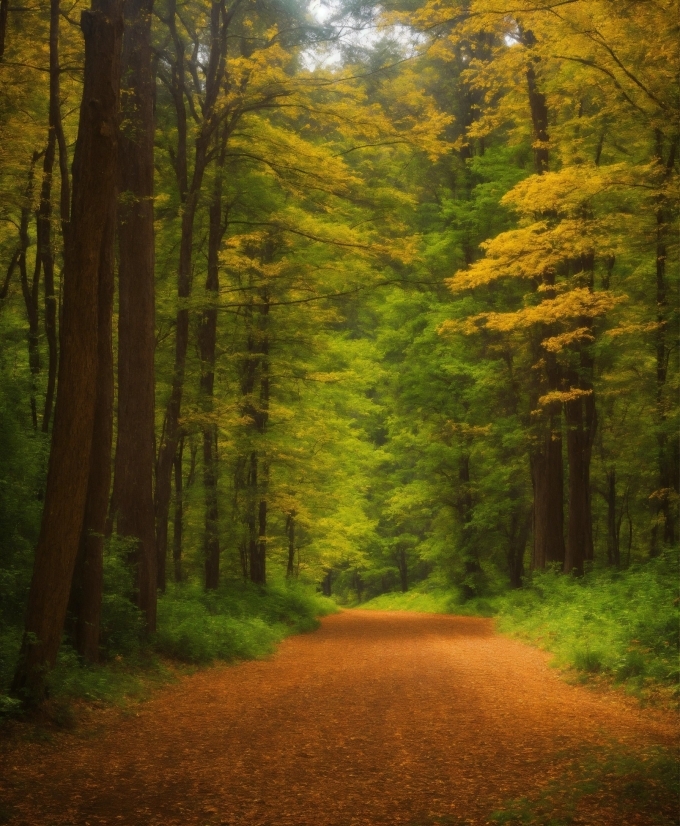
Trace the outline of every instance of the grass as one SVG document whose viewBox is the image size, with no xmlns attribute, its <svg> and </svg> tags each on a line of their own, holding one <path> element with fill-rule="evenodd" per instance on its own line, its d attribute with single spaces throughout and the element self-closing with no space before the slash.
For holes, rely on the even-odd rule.
<svg viewBox="0 0 680 826">
<path fill-rule="evenodd" d="M 218 591 L 207 593 L 199 586 L 191 584 L 171 585 L 158 602 L 158 631 L 145 645 L 139 642 L 139 618 L 128 600 L 114 594 L 106 597 L 103 613 L 103 641 L 102 662 L 94 666 L 85 664 L 67 643 L 62 645 L 57 666 L 50 676 L 50 700 L 46 709 L 51 722 L 68 728 L 74 721 L 73 705 L 83 701 L 90 704 L 109 703 L 121 705 L 145 699 L 155 688 L 176 678 L 178 673 L 218 661 L 230 662 L 263 657 L 272 653 L 278 643 L 288 635 L 312 630 L 318 626 L 318 617 L 338 610 L 335 603 L 304 586 L 284 583 L 262 587 L 236 581 L 225 583 Z M 21 704 L 6 694 L 20 642 L 20 633 L 15 627 L 0 632 L 0 718 L 16 716 Z"/>
<path fill-rule="evenodd" d="M 426 590 L 413 589 L 406 592 L 395 592 L 382 594 L 366 602 L 356 606 L 368 610 L 403 610 L 427 613 L 455 613 L 455 598 L 450 592 L 440 588 Z"/>
<path fill-rule="evenodd" d="M 659 685 L 677 689 L 679 676 L 679 627 L 677 555 L 669 554 L 625 571 L 607 570 L 593 571 L 581 578 L 567 577 L 551 571 L 533 577 L 529 586 L 495 599 L 498 630 L 531 642 L 553 653 L 556 666 L 573 670 L 583 678 L 603 677 L 623 685 L 634 694 Z"/>
<path fill-rule="evenodd" d="M 391 610 L 407 610 L 489 616 L 495 616 L 496 627 L 500 632 L 525 640 L 554 654 L 556 666 L 573 671 L 582 680 L 605 679 L 621 684 L 631 693 L 647 696 L 659 687 L 678 694 L 680 614 L 678 604 L 678 555 L 670 552 L 663 556 L 626 570 L 594 570 L 579 578 L 562 575 L 554 570 L 534 574 L 522 589 L 491 597 L 462 602 L 455 592 L 424 583 L 405 594 L 399 593 L 384 594 L 364 604 L 361 608 Z"/>
<path fill-rule="evenodd" d="M 209 593 L 194 585 L 174 586 L 159 603 L 158 628 L 154 646 L 159 653 L 182 662 L 197 664 L 204 664 L 217 660 L 227 661 L 258 658 L 270 654 L 278 643 L 288 635 L 313 630 L 318 626 L 317 617 L 337 610 L 335 603 L 304 588 L 290 585 L 272 586 L 262 588 L 239 582 L 226 584 L 218 591 Z"/>
</svg>

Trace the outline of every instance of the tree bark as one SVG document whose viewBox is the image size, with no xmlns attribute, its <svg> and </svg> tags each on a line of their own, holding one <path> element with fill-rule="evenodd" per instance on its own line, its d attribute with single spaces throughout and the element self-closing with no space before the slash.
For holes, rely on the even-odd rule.
<svg viewBox="0 0 680 826">
<path fill-rule="evenodd" d="M 580 575 L 583 571 L 583 563 L 594 559 L 590 473 L 590 466 L 597 422 L 593 380 L 594 376 L 594 358 L 587 344 L 581 343 L 578 347 L 579 368 L 567 372 L 566 378 L 568 389 L 586 393 L 564 404 L 569 472 L 569 519 L 564 569 L 566 573 L 573 571 Z M 592 292 L 594 284 L 594 254 L 585 254 L 576 261 L 576 275 L 580 275 L 580 282 Z M 576 321 L 577 326 L 592 329 L 592 319 L 584 317 Z"/>
<path fill-rule="evenodd" d="M 135 602 L 144 615 L 147 632 L 155 632 L 157 569 L 154 502 L 153 498 L 154 438 L 154 352 L 155 348 L 154 241 L 154 118 L 153 109 L 154 81 L 151 62 L 151 17 L 153 0 L 127 0 L 125 8 L 125 32 L 123 42 L 123 85 L 122 94 L 124 125 L 120 138 L 119 169 L 120 202 L 118 217 L 119 252 L 118 433 L 111 509 L 118 534 L 135 543 L 130 557 L 135 579 Z"/>
<path fill-rule="evenodd" d="M 115 182 L 122 30 L 122 0 L 94 0 L 91 10 L 82 14 L 81 25 L 85 38 L 84 86 L 73 171 L 73 199 L 72 222 L 65 247 L 64 295 L 56 418 L 53 430 L 44 508 L 28 601 L 24 638 L 12 689 L 28 703 L 40 702 L 46 695 L 48 671 L 54 666 L 61 638 L 84 517 L 91 454 L 97 387 L 98 341 L 98 277 L 106 222 Z"/>
<path fill-rule="evenodd" d="M 9 0 L 0 0 L 0 61 L 2 61 L 5 49 L 9 4 Z"/>
<path fill-rule="evenodd" d="M 209 158 L 208 150 L 219 121 L 216 115 L 216 106 L 225 73 L 226 39 L 230 17 L 225 11 L 222 2 L 212 2 L 210 20 L 210 48 L 206 73 L 205 101 L 203 107 L 203 118 L 195 143 L 193 172 L 184 203 L 181 222 L 178 274 L 178 296 L 181 305 L 190 297 L 193 253 L 194 226 L 201 186 Z M 170 503 L 172 466 L 179 437 L 179 423 L 184 385 L 184 378 L 189 338 L 189 309 L 184 305 L 177 310 L 175 329 L 175 354 L 172 387 L 166 410 L 163 433 L 156 466 L 156 489 L 155 493 L 156 535 L 159 577 L 158 585 L 163 590 L 165 583 L 163 578 L 167 549 L 167 523 Z M 179 94 L 175 95 L 178 123 L 186 116 L 183 98 L 184 79 L 183 75 L 184 45 L 176 38 L 176 69 L 174 75 L 179 85 Z M 187 162 L 178 158 L 176 166 L 178 170 L 187 169 Z M 174 7 L 171 11 L 174 26 Z M 183 185 L 180 179 L 180 192 Z"/>
<path fill-rule="evenodd" d="M 173 461 L 175 488 L 174 513 L 173 525 L 174 529 L 173 534 L 173 558 L 174 576 L 175 582 L 181 582 L 183 578 L 182 569 L 183 516 L 184 497 L 183 488 L 183 459 L 184 437 L 180 435 L 176 454 Z"/>
<path fill-rule="evenodd" d="M 30 281 L 28 275 L 27 253 L 30 245 L 29 227 L 32 210 L 35 165 L 39 157 L 39 153 L 35 152 L 31 160 L 27 185 L 24 196 L 24 203 L 21 210 L 20 231 L 20 250 L 18 261 L 21 285 L 29 325 L 28 338 L 29 369 L 31 374 L 30 397 L 31 417 L 34 430 L 38 429 L 37 404 L 36 396 L 37 386 L 37 381 L 40 371 L 39 328 L 39 311 L 38 307 L 40 264 L 40 258 L 37 254 L 33 275 Z"/>
<path fill-rule="evenodd" d="M 287 579 L 292 579 L 295 573 L 294 561 L 295 557 L 295 522 L 296 512 L 293 510 L 287 514 L 286 528 L 286 532 L 288 540 L 288 551 L 286 575 Z"/>
<path fill-rule="evenodd" d="M 531 511 L 518 505 L 512 511 L 510 523 L 510 529 L 508 539 L 507 556 L 508 570 L 511 587 L 516 589 L 522 587 L 524 574 L 524 556 L 529 534 L 531 527 Z"/>
<path fill-rule="evenodd" d="M 559 562 L 562 566 L 565 556 L 563 502 L 563 474 L 562 439 L 558 413 L 550 417 L 547 431 L 540 437 L 541 441 L 539 448 L 533 451 L 531 457 L 531 466 L 533 493 L 533 546 L 532 569 L 543 569 L 548 563 Z"/>
<path fill-rule="evenodd" d="M 201 360 L 201 372 L 200 387 L 204 413 L 207 420 L 203 426 L 203 457 L 205 512 L 204 537 L 205 588 L 216 589 L 219 584 L 219 570 L 220 560 L 217 481 L 218 465 L 217 445 L 218 431 L 216 423 L 212 420 L 214 389 L 214 377 L 217 329 L 217 302 L 219 287 L 219 251 L 226 227 L 222 219 L 222 191 L 221 170 L 218 170 L 209 215 L 208 268 L 205 288 L 208 305 L 202 312 L 199 330 L 199 344 Z"/>
<path fill-rule="evenodd" d="M 535 442 L 530 458 L 534 500 L 533 509 L 533 542 L 532 568 L 542 569 L 549 562 L 563 563 L 565 556 L 563 503 L 563 465 L 560 405 L 553 405 L 538 424 Z M 545 95 L 539 90 L 536 75 L 537 58 L 530 56 L 526 71 L 527 88 L 532 124 L 535 174 L 541 175 L 549 170 L 549 155 L 548 110 Z M 559 368 L 553 356 L 547 354 L 546 381 L 550 390 L 558 389 L 560 382 Z M 523 31 L 521 35 L 522 42 L 530 51 L 537 41 L 531 31 Z M 540 274 L 545 287 L 554 283 L 554 275 Z M 533 355 L 535 364 L 545 356 L 538 345 Z M 536 407 L 541 390 L 535 387 L 532 400 L 532 409 Z M 541 340 L 552 334 L 547 327 L 541 330 Z M 554 292 L 548 290 L 547 297 L 554 297 Z"/>
<path fill-rule="evenodd" d="M 593 547 L 590 477 L 590 465 L 596 420 L 593 393 L 589 396 L 565 403 L 565 416 L 567 432 L 567 450 L 569 465 L 569 503 L 568 530 L 564 569 L 565 573 L 573 572 L 582 574 L 584 561 L 591 561 L 594 555 Z"/>
<path fill-rule="evenodd" d="M 621 565 L 620 552 L 620 519 L 617 520 L 616 510 L 617 492 L 617 477 L 615 467 L 611 467 L 606 473 L 607 487 L 606 493 L 607 509 L 607 551 L 608 563 L 617 567 Z"/>
<path fill-rule="evenodd" d="M 56 299 L 54 285 L 54 258 L 52 248 L 51 226 L 52 206 L 51 199 L 54 161 L 56 148 L 56 139 L 55 130 L 50 126 L 48 133 L 48 140 L 43 163 L 43 175 L 40 200 L 37 216 L 37 260 L 42 265 L 44 289 L 44 326 L 48 347 L 48 375 L 46 395 L 43 407 L 42 432 L 48 432 L 52 411 L 56 379 L 57 359 L 58 355 L 56 321 Z"/>
<path fill-rule="evenodd" d="M 71 590 L 70 608 L 74 619 L 74 640 L 77 651 L 89 662 L 98 662 L 103 579 L 103 547 L 110 492 L 114 389 L 114 371 L 112 341 L 112 320 L 114 293 L 115 198 L 112 198 L 102 248 L 99 276 L 98 311 L 98 369 L 95 413 L 85 514 Z"/>
<path fill-rule="evenodd" d="M 668 222 L 665 199 L 660 195 L 656 213 L 656 297 L 657 319 L 656 366 L 657 446 L 658 478 L 658 489 L 655 495 L 656 507 L 656 522 L 652 531 L 650 552 L 653 557 L 659 553 L 659 538 L 662 533 L 664 542 L 670 545 L 675 544 L 675 528 L 677 516 L 677 506 L 673 506 L 672 501 L 680 491 L 678 475 L 678 441 L 676 433 L 669 439 L 667 424 L 669 402 L 666 398 L 666 384 L 670 351 L 667 343 L 668 329 L 668 308 L 666 271 Z M 663 134 L 657 128 L 655 136 L 656 142 L 655 157 L 666 181 L 674 169 L 678 140 L 674 140 L 669 151 L 668 159 L 664 162 Z"/>
<path fill-rule="evenodd" d="M 58 150 L 60 177 L 60 218 L 63 238 L 65 243 L 70 221 L 70 185 L 67 150 L 61 115 L 59 45 L 60 11 L 60 0 L 50 0 L 49 67 L 50 76 L 49 87 L 49 125 L 48 144 L 43 171 L 43 195 L 41 202 L 42 224 L 39 218 L 39 247 L 44 274 L 45 331 L 48 347 L 48 369 L 46 393 L 42 421 L 42 431 L 48 434 L 52 417 L 58 365 L 57 304 L 54 278 L 54 261 L 51 245 L 51 196 L 55 143 Z"/>
</svg>

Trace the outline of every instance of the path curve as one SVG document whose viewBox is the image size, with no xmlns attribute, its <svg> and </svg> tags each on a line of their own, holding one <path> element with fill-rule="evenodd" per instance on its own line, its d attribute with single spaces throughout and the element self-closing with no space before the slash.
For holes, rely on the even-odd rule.
<svg viewBox="0 0 680 826">
<path fill-rule="evenodd" d="M 493 633 L 490 620 L 436 615 L 351 610 L 324 619 L 320 631 L 286 640 L 272 659 L 205 670 L 158 692 L 132 716 L 102 711 L 103 726 L 88 739 L 87 732 L 58 734 L 52 743 L 10 744 L 0 749 L 0 792 L 11 824 L 161 826 L 409 826 L 434 822 L 483 824 L 491 810 L 558 774 L 566 755 L 585 745 L 619 741 L 630 746 L 671 742 L 675 734 L 666 716 L 639 710 L 621 698 L 566 684 L 548 667 L 546 654 Z"/>
</svg>

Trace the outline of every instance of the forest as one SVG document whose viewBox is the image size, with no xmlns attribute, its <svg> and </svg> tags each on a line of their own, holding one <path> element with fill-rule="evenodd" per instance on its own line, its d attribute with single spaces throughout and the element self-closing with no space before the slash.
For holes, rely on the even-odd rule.
<svg viewBox="0 0 680 826">
<path fill-rule="evenodd" d="M 40 703 L 71 675 L 155 652 L 192 663 L 255 656 L 291 631 L 309 628 L 332 604 L 435 605 L 457 613 L 504 612 L 517 627 L 545 620 L 584 633 L 568 610 L 591 619 L 593 636 L 617 636 L 620 653 L 581 651 L 578 668 L 677 682 L 677 559 L 680 486 L 678 296 L 679 28 L 676 3 L 666 0 L 396 0 L 380 3 L 283 0 L 0 0 L 0 693 L 6 710 Z"/>
</svg>

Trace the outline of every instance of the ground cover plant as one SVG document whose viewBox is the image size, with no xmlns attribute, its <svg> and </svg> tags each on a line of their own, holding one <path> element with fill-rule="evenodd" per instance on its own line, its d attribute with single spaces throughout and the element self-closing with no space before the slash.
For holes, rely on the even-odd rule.
<svg viewBox="0 0 680 826">
<path fill-rule="evenodd" d="M 497 630 L 537 645 L 554 654 L 554 664 L 587 679 L 605 677 L 641 696 L 650 695 L 660 686 L 677 694 L 679 682 L 680 614 L 678 592 L 678 553 L 666 552 L 653 560 L 624 569 L 597 569 L 588 571 L 581 577 L 565 577 L 556 569 L 533 573 L 521 588 L 482 598 L 465 599 L 460 591 L 434 583 L 429 589 L 424 582 L 406 593 L 395 592 L 375 597 L 360 606 L 367 609 L 410 610 L 493 616 Z"/>
</svg>

